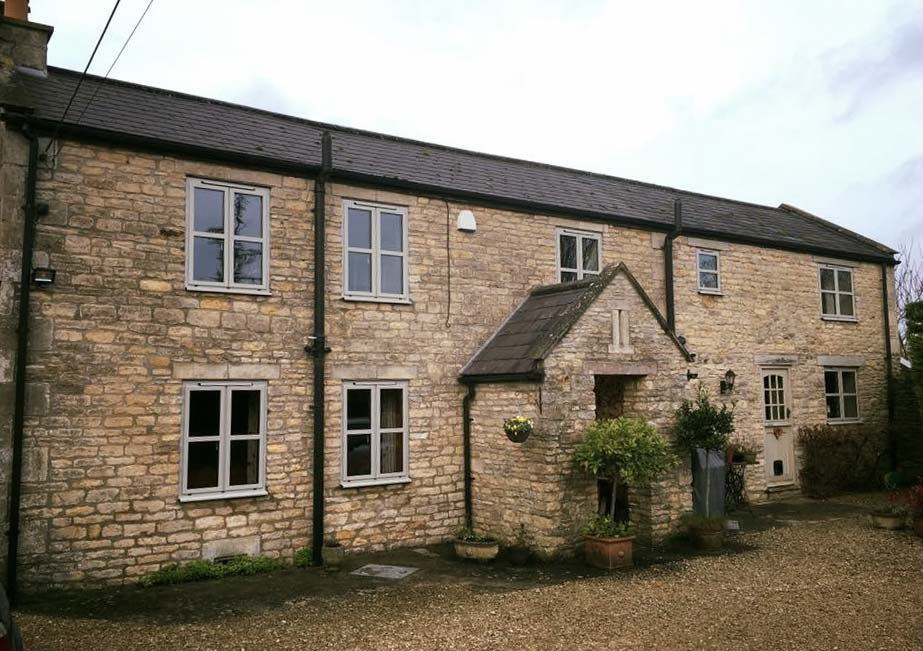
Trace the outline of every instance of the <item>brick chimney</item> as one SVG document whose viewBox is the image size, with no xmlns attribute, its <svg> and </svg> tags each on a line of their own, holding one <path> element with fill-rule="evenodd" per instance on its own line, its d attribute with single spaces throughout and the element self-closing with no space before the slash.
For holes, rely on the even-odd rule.
<svg viewBox="0 0 923 651">
<path fill-rule="evenodd" d="M 2 12 L 0 19 L 0 83 L 8 81 L 14 71 L 32 75 L 45 76 L 47 72 L 47 45 L 53 31 L 51 26 L 28 21 L 28 0 L 6 0 L 6 2 L 0 1 Z"/>
</svg>

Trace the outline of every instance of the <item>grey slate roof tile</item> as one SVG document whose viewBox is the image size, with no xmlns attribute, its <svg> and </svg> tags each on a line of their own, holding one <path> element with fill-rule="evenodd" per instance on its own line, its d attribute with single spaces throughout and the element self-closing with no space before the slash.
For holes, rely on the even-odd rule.
<svg viewBox="0 0 923 651">
<path fill-rule="evenodd" d="M 173 146 L 194 148 L 268 160 L 287 165 L 316 169 L 321 163 L 322 134 L 328 130 L 332 136 L 334 170 L 339 173 L 407 184 L 553 210 L 637 222 L 639 226 L 666 228 L 673 222 L 673 199 L 682 200 L 684 226 L 697 234 L 750 239 L 769 246 L 793 246 L 848 256 L 886 260 L 893 258 L 893 250 L 804 213 L 709 196 L 631 180 L 478 153 L 314 122 L 233 104 L 122 82 L 87 76 L 64 123 L 69 127 L 82 127 Z M 19 75 L 0 92 L 0 104 L 30 107 L 39 121 L 50 125 L 59 120 L 79 78 L 79 73 L 51 66 L 47 79 Z"/>
</svg>

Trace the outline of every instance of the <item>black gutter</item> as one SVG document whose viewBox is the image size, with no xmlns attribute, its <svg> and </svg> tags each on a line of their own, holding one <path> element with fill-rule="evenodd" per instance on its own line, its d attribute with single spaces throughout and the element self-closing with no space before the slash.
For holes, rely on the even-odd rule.
<svg viewBox="0 0 923 651">
<path fill-rule="evenodd" d="M 472 484 L 473 480 L 471 466 L 471 404 L 476 396 L 476 381 L 463 380 L 466 384 L 466 394 L 463 399 L 462 405 L 463 429 L 464 488 L 465 525 L 468 530 L 473 529 L 473 513 Z"/>
<path fill-rule="evenodd" d="M 17 582 L 18 548 L 20 527 L 21 493 L 25 411 L 26 376 L 28 348 L 29 320 L 28 316 L 31 287 L 31 273 L 37 213 L 35 199 L 37 179 L 38 149 L 38 139 L 28 126 L 23 126 L 22 133 L 29 141 L 29 156 L 25 192 L 23 233 L 16 357 L 14 407 L 12 438 L 12 460 L 10 494 L 6 589 L 10 603 L 15 605 L 17 598 Z"/>
<path fill-rule="evenodd" d="M 670 331 L 675 333 L 676 329 L 675 324 L 674 270 L 673 259 L 673 241 L 680 233 L 682 229 L 682 205 L 680 199 L 674 199 L 674 227 L 665 237 L 663 248 L 663 254 L 665 278 L 665 303 L 667 324 Z"/>
<path fill-rule="evenodd" d="M 332 167 L 332 145 L 329 131 L 322 135 L 322 164 L 320 172 L 315 178 L 314 191 L 314 281 L 313 332 L 312 342 L 305 348 L 313 355 L 313 457 L 312 560 L 315 565 L 321 565 L 324 534 L 325 409 L 325 356 L 330 351 L 326 341 L 325 320 L 325 220 L 326 186 Z"/>
<path fill-rule="evenodd" d="M 885 344 L 886 395 L 888 420 L 887 425 L 890 466 L 893 471 L 897 466 L 897 447 L 896 434 L 894 430 L 894 415 L 895 407 L 894 403 L 893 354 L 891 336 L 891 327 L 888 284 L 888 265 L 884 263 L 881 266 L 881 282 Z"/>
</svg>

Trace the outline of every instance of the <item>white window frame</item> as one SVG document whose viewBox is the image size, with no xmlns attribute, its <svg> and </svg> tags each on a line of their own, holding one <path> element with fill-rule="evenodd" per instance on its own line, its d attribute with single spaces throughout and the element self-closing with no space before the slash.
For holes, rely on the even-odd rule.
<svg viewBox="0 0 923 651">
<path fill-rule="evenodd" d="M 720 251 L 716 250 L 700 248 L 696 250 L 696 272 L 698 293 L 719 295 L 723 293 L 721 274 L 721 258 Z M 715 274 L 717 279 L 717 287 L 713 288 L 702 285 L 701 278 L 701 273 Z M 716 270 L 711 270 L 702 268 L 700 263 L 702 255 L 713 256 L 716 261 Z"/>
<path fill-rule="evenodd" d="M 381 380 L 383 381 L 347 381 L 343 383 L 342 396 L 341 459 L 341 486 L 346 487 L 356 487 L 410 482 L 409 469 L 409 383 L 405 381 Z M 380 393 L 382 389 L 393 389 L 400 388 L 403 392 L 403 409 L 402 428 L 387 428 L 384 433 L 403 432 L 403 471 L 394 473 L 380 473 L 380 442 L 382 431 L 380 427 Z M 370 434 L 371 446 L 371 455 L 370 474 L 361 476 L 347 476 L 347 435 Z M 371 389 L 371 428 L 367 430 L 354 430 L 347 433 L 347 418 L 348 392 L 355 389 L 364 390 Z"/>
<path fill-rule="evenodd" d="M 825 320 L 854 321 L 858 321 L 858 308 L 856 299 L 855 272 L 853 268 L 845 266 L 829 264 L 820 264 L 818 267 L 817 278 L 819 293 L 821 317 Z M 841 295 L 850 295 L 852 300 L 853 315 L 845 315 L 841 314 L 840 299 Z M 821 278 L 823 270 L 832 270 L 834 279 L 834 290 L 824 290 Z M 839 272 L 848 272 L 850 275 L 852 291 L 841 291 L 839 288 Z M 836 313 L 831 313 L 824 312 L 824 305 L 823 298 L 824 294 L 833 294 Z"/>
<path fill-rule="evenodd" d="M 761 369 L 761 377 L 760 382 L 762 418 L 765 426 L 785 426 L 791 424 L 791 391 L 790 374 L 787 368 L 776 368 L 766 367 Z M 767 405 L 766 398 L 765 378 L 770 376 L 778 376 L 783 378 L 782 394 L 783 402 L 779 403 L 774 402 Z M 766 411 L 767 407 L 771 408 L 782 409 L 783 418 L 779 419 L 766 418 Z M 770 390 L 779 391 L 778 387 L 775 387 Z"/>
<path fill-rule="evenodd" d="M 343 272 L 342 279 L 343 298 L 347 300 L 398 303 L 410 303 L 409 278 L 409 221 L 407 208 L 398 206 L 355 200 L 345 200 L 343 204 L 342 223 L 342 245 L 343 253 L 342 268 Z M 371 249 L 349 246 L 348 219 L 349 208 L 354 208 L 371 211 Z M 349 252 L 372 254 L 371 270 L 372 276 L 371 291 L 366 292 L 349 289 Z M 400 214 L 402 218 L 403 251 L 399 252 L 387 250 L 383 252 L 380 245 L 380 221 L 382 212 Z M 383 255 L 402 257 L 402 270 L 403 290 L 400 294 L 381 292 L 381 261 Z"/>
<path fill-rule="evenodd" d="M 857 367 L 824 367 L 824 409 L 826 414 L 826 401 L 828 397 L 837 397 L 839 404 L 841 417 L 837 418 L 827 418 L 827 422 L 831 424 L 841 424 L 862 422 L 859 395 L 859 376 Z M 826 373 L 833 372 L 837 373 L 838 393 L 828 393 L 826 389 Z M 856 403 L 856 417 L 847 417 L 845 414 L 845 398 L 849 396 L 855 397 Z M 844 390 L 843 377 L 843 373 L 852 373 L 854 377 L 855 393 L 846 393 Z"/>
<path fill-rule="evenodd" d="M 186 183 L 186 289 L 192 291 L 201 291 L 267 295 L 270 294 L 270 189 L 264 187 L 189 177 Z M 194 231 L 194 195 L 197 188 L 224 191 L 224 234 L 219 234 Z M 224 241 L 224 282 L 196 280 L 194 276 L 194 237 L 206 237 Z M 235 241 L 261 243 L 263 247 L 262 266 L 262 283 L 258 285 L 247 283 L 236 283 L 233 279 L 233 249 Z M 261 196 L 262 202 L 262 230 L 261 237 L 234 235 L 233 230 L 233 195 L 239 193 Z"/>
<path fill-rule="evenodd" d="M 555 234 L 555 276 L 558 283 L 562 283 L 562 272 L 577 273 L 576 281 L 583 280 L 587 275 L 594 277 L 601 275 L 603 258 L 602 245 L 602 233 L 563 228 L 557 228 Z M 577 241 L 577 268 L 563 268 L 561 262 L 561 235 L 575 237 Z M 584 239 L 593 239 L 597 241 L 597 271 L 584 270 L 582 250 Z"/>
<path fill-rule="evenodd" d="M 181 429 L 180 468 L 180 502 L 247 497 L 267 495 L 266 484 L 267 401 L 268 385 L 265 381 L 196 381 L 183 383 L 183 405 Z M 190 442 L 210 442 L 216 440 L 219 444 L 219 466 L 218 487 L 188 489 L 188 447 Z M 217 391 L 221 392 L 219 435 L 207 437 L 189 437 L 188 433 L 190 402 L 190 394 L 196 391 Z M 259 483 L 230 487 L 228 483 L 230 460 L 230 440 L 260 440 Z M 248 390 L 258 390 L 260 394 L 260 431 L 258 435 L 230 435 L 231 392 L 241 389 Z"/>
</svg>

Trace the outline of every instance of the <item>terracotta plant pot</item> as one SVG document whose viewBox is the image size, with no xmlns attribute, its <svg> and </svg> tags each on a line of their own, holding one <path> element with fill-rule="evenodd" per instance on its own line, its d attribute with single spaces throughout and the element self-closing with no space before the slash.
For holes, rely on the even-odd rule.
<svg viewBox="0 0 923 651">
<path fill-rule="evenodd" d="M 345 557 L 345 547 L 341 546 L 332 546 L 324 545 L 322 549 L 322 558 L 324 565 L 334 568 L 338 568 L 342 563 Z"/>
<path fill-rule="evenodd" d="M 923 538 L 923 516 L 919 516 L 914 519 L 913 524 L 913 528 L 916 535 Z"/>
<path fill-rule="evenodd" d="M 695 547 L 701 550 L 708 551 L 716 551 L 722 548 L 724 536 L 724 529 L 704 528 L 691 526 L 689 530 L 692 541 Z"/>
<path fill-rule="evenodd" d="M 499 554 L 499 543 L 495 541 L 479 542 L 456 539 L 453 542 L 456 555 L 460 558 L 468 560 L 475 560 L 484 562 L 492 560 Z"/>
<path fill-rule="evenodd" d="M 601 569 L 610 570 L 631 567 L 633 563 L 633 544 L 634 536 L 620 537 L 606 537 L 586 536 L 584 546 L 585 559 L 588 564 Z"/>
<path fill-rule="evenodd" d="M 872 523 L 875 528 L 890 530 L 898 530 L 904 528 L 906 521 L 906 515 L 897 515 L 889 513 L 877 513 L 873 512 L 871 515 Z"/>
</svg>

